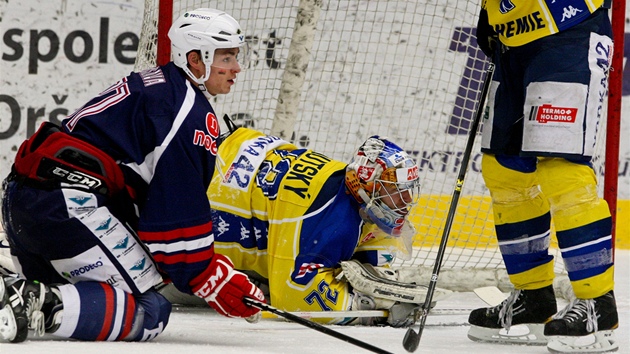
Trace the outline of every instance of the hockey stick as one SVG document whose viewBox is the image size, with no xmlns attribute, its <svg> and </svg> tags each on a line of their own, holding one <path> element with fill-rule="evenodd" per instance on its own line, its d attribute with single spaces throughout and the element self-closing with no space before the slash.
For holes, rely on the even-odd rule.
<svg viewBox="0 0 630 354">
<path fill-rule="evenodd" d="M 456 184 L 453 192 L 451 205 L 450 205 L 436 259 L 429 285 L 425 301 L 422 306 L 415 314 L 415 323 L 420 319 L 418 330 L 417 334 L 412 327 L 408 329 L 403 340 L 403 347 L 409 352 L 414 352 L 418 347 L 432 300 L 447 243 L 448 238 L 461 192 L 465 176 L 468 166 L 478 128 L 485 105 L 485 101 L 488 93 L 490 84 L 494 71 L 494 63 L 489 65 L 483 85 L 479 102 L 476 113 L 471 124 L 466 147 L 463 156 Z"/>
<path fill-rule="evenodd" d="M 296 323 L 300 324 L 349 343 L 368 350 L 375 353 L 392 354 L 392 353 L 369 344 L 326 327 L 320 324 L 278 309 L 263 302 L 261 302 L 251 298 L 245 297 L 242 301 L 247 305 L 255 307 L 265 311 L 268 311 Z"/>
<path fill-rule="evenodd" d="M 371 317 L 378 317 L 383 318 L 389 316 L 389 310 L 349 310 L 347 311 L 304 311 L 288 312 L 291 314 L 303 318 L 349 318 L 354 317 L 358 318 Z M 431 315 L 460 315 L 469 313 L 473 308 L 442 309 L 433 308 L 430 312 Z M 281 317 L 265 310 L 262 314 L 262 319 L 275 319 Z M 485 297 L 478 295 L 483 300 Z"/>
<path fill-rule="evenodd" d="M 287 312 L 287 313 L 303 318 L 349 318 L 354 317 L 358 318 L 369 317 L 388 317 L 390 311 L 386 310 L 350 310 L 346 311 L 305 311 Z M 280 317 L 273 313 L 264 311 L 262 315 L 263 318 L 275 318 Z"/>
</svg>

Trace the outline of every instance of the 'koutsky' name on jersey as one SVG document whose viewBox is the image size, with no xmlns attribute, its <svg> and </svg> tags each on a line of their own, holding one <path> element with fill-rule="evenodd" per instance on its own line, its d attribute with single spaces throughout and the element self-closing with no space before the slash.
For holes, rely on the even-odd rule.
<svg viewBox="0 0 630 354">
<path fill-rule="evenodd" d="M 313 178 L 331 159 L 321 154 L 311 151 L 310 151 L 305 154 L 292 166 L 285 179 L 284 189 L 288 190 L 293 192 L 303 199 L 310 198 L 310 196 L 307 192 Z"/>
</svg>

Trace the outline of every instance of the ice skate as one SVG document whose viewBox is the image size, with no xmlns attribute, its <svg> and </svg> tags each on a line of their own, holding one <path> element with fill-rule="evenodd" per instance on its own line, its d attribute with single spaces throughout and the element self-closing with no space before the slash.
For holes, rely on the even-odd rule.
<svg viewBox="0 0 630 354">
<path fill-rule="evenodd" d="M 34 330 L 36 335 L 43 336 L 45 329 L 45 317 L 41 307 L 45 305 L 58 305 L 61 303 L 58 297 L 47 287 L 42 283 L 20 279 L 13 277 L 0 277 L 0 342 L 11 342 L 15 343 L 22 342 L 27 338 L 29 329 Z"/>
<path fill-rule="evenodd" d="M 467 336 L 474 341 L 514 344 L 541 345 L 547 344 L 547 340 L 543 334 L 544 324 L 550 320 L 557 311 L 557 305 L 552 285 L 544 288 L 535 290 L 514 290 L 507 299 L 495 307 L 481 308 L 472 311 L 469 317 L 470 328 Z M 524 326 L 513 327 L 519 325 Z"/>
<path fill-rule="evenodd" d="M 544 335 L 549 338 L 548 350 L 553 353 L 602 353 L 616 351 L 619 346 L 613 331 L 618 327 L 618 315 L 613 290 L 595 299 L 576 299 L 571 301 L 569 305 L 555 316 L 544 328 Z"/>
</svg>

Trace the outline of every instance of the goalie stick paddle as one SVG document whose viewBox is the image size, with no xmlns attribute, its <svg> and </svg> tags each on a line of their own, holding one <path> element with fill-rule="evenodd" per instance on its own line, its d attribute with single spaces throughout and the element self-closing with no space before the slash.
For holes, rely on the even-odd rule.
<svg viewBox="0 0 630 354">
<path fill-rule="evenodd" d="M 388 317 L 390 311 L 386 310 L 350 310 L 346 311 L 307 311 L 287 312 L 296 316 L 309 319 L 316 318 L 342 318 L 355 317 L 359 318 L 368 317 Z M 276 315 L 265 310 L 262 314 L 262 318 L 269 318 L 271 319 L 280 317 Z"/>
<path fill-rule="evenodd" d="M 355 317 L 357 318 L 372 317 L 388 318 L 389 314 L 389 310 L 353 310 L 343 311 L 305 311 L 289 312 L 289 313 L 302 318 L 314 319 L 315 318 L 340 318 Z M 444 316 L 455 315 L 461 315 L 469 313 L 473 308 L 434 308 L 430 310 L 432 315 L 440 315 Z M 281 317 L 279 316 L 267 311 L 263 311 L 262 316 L 263 319 L 277 319 Z M 482 300 L 486 301 L 488 300 L 487 296 L 477 294 Z M 500 292 L 498 288 L 495 289 Z"/>
<path fill-rule="evenodd" d="M 323 333 L 370 351 L 374 353 L 391 354 L 392 353 L 367 343 L 333 330 L 320 324 L 295 315 L 278 309 L 265 303 L 251 298 L 245 297 L 242 301 L 247 305 L 252 306 L 262 310 L 270 312 L 294 322 L 316 330 Z"/>
<path fill-rule="evenodd" d="M 478 128 L 485 105 L 485 101 L 487 96 L 494 71 L 494 64 L 490 63 L 484 80 L 478 107 L 471 123 L 466 147 L 463 156 L 456 184 L 453 192 L 452 199 L 447 216 L 432 275 L 430 281 L 425 301 L 421 308 L 416 311 L 414 323 L 420 321 L 417 334 L 414 330 L 413 326 L 408 329 L 403 340 L 403 347 L 409 352 L 415 352 L 419 344 L 436 286 L 439 273 L 446 247 L 448 238 L 458 203 L 473 147 Z"/>
</svg>

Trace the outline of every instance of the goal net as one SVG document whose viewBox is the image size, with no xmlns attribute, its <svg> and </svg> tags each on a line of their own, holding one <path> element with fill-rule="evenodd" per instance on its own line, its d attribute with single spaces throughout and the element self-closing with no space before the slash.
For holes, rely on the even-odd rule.
<svg viewBox="0 0 630 354">
<path fill-rule="evenodd" d="M 368 137 L 376 134 L 389 137 L 407 150 L 419 165 L 422 183 L 420 203 L 412 210 L 411 219 L 417 230 L 412 258 L 402 265 L 425 266 L 430 271 L 433 267 L 466 143 L 469 124 L 475 113 L 488 60 L 477 46 L 475 31 L 479 5 L 478 0 L 442 1 L 416 0 L 274 0 L 186 1 L 146 0 L 144 21 L 136 66 L 137 71 L 155 65 L 157 60 L 168 61 L 168 39 L 165 34 L 173 20 L 185 11 L 200 7 L 223 9 L 238 20 L 246 35 L 254 54 L 249 68 L 240 74 L 231 94 L 214 97 L 212 103 L 219 117 L 228 114 L 236 123 L 283 137 L 301 147 L 310 148 L 342 161 L 349 161 L 354 150 Z M 445 274 L 467 275 L 451 282 L 457 285 L 471 275 L 460 271 L 484 272 L 470 286 L 481 286 L 486 282 L 507 281 L 494 233 L 490 199 L 480 174 L 480 139 L 477 139 L 451 231 L 440 277 L 440 286 L 445 285 Z M 553 244 L 558 274 L 564 270 L 557 246 Z M 603 154 L 603 143 L 598 154 Z"/>
</svg>

